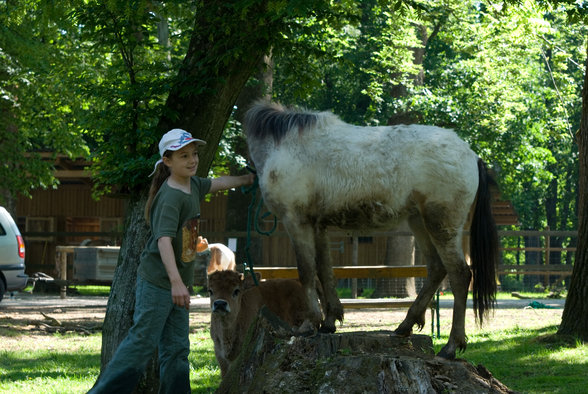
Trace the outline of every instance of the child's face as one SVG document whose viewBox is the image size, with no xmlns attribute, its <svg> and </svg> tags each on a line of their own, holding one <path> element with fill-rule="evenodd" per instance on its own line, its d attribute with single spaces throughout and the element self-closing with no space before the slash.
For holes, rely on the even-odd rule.
<svg viewBox="0 0 588 394">
<path fill-rule="evenodd" d="M 191 143 L 173 153 L 169 158 L 164 158 L 164 164 L 168 166 L 173 176 L 182 177 L 190 177 L 195 175 L 199 162 L 199 158 L 196 143 Z"/>
</svg>

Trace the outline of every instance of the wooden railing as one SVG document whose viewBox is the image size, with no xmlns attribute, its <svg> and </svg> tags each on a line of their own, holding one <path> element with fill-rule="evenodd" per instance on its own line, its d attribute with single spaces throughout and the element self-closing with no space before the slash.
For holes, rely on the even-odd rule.
<svg viewBox="0 0 588 394">
<path fill-rule="evenodd" d="M 576 246 L 552 246 L 552 238 L 574 238 L 578 235 L 577 231 L 554 231 L 546 229 L 540 231 L 530 230 L 508 231 L 499 231 L 499 238 L 514 237 L 532 237 L 543 238 L 543 242 L 539 241 L 539 246 L 531 246 L 525 245 L 517 247 L 503 247 L 500 249 L 504 252 L 526 253 L 529 252 L 537 252 L 541 253 L 541 264 L 535 264 L 499 265 L 498 272 L 501 275 L 513 274 L 518 275 L 539 275 L 543 276 L 542 283 L 546 286 L 550 284 L 550 276 L 558 276 L 557 283 L 560 283 L 572 274 L 573 268 L 573 264 L 551 264 L 551 258 L 552 252 L 557 252 L 576 253 Z M 572 262 L 573 258 L 567 260 Z"/>
<path fill-rule="evenodd" d="M 333 267 L 333 271 L 335 278 L 339 279 L 356 278 L 354 279 L 367 278 L 407 278 L 411 277 L 420 278 L 425 278 L 427 275 L 427 268 L 423 265 L 412 265 L 408 266 L 337 266 Z M 384 298 L 374 299 L 342 298 L 340 301 L 345 309 L 389 308 L 408 308 L 414 303 L 415 299 L 411 298 Z M 290 279 L 298 278 L 298 270 L 293 267 L 256 267 L 253 272 L 261 274 L 261 277 L 265 279 L 275 279 L 279 278 Z M 439 307 L 438 298 L 431 301 L 429 305 L 431 312 L 431 335 L 434 336 L 435 326 L 437 327 L 437 337 L 440 337 L 439 316 Z"/>
<path fill-rule="evenodd" d="M 358 278 L 398 278 L 421 277 L 423 278 L 427 276 L 427 266 L 419 265 L 413 266 L 337 266 L 333 267 L 333 272 L 336 279 Z M 410 307 L 415 300 L 411 298 L 393 299 L 394 298 L 373 299 L 361 299 L 353 298 L 351 299 L 341 299 L 343 306 L 348 309 L 359 308 L 399 308 Z M 298 270 L 294 267 L 256 267 L 253 272 L 261 274 L 262 279 L 275 279 L 279 278 L 290 279 L 298 278 Z"/>
<path fill-rule="evenodd" d="M 498 273 L 502 275 L 506 274 L 531 275 L 544 275 L 546 279 L 551 275 L 557 275 L 561 278 L 569 277 L 572 271 L 572 264 L 560 265 L 550 264 L 550 252 L 576 252 L 576 247 L 551 247 L 551 237 L 577 237 L 577 231 L 556 231 L 544 230 L 542 231 L 499 231 L 499 237 L 543 237 L 544 239 L 540 246 L 526 247 L 510 247 L 502 248 L 502 252 L 525 252 L 534 251 L 543 253 L 543 264 L 504 265 L 498 266 Z M 364 265 L 364 261 L 357 261 L 357 243 L 353 242 L 351 246 L 354 257 L 352 266 L 335 267 L 335 276 L 342 278 L 377 278 L 422 277 L 426 276 L 426 268 L 422 266 L 400 266 L 402 267 Z M 280 277 L 296 277 L 296 267 L 265 267 L 255 264 L 254 269 L 259 272 L 263 272 L 263 278 Z M 56 270 L 60 279 L 67 280 L 67 260 L 66 255 L 73 252 L 74 247 L 68 246 L 56 246 Z M 409 232 L 386 231 L 361 234 L 341 231 L 332 231 L 330 235 L 349 237 L 356 240 L 358 236 L 386 237 L 395 236 L 410 236 Z M 235 238 L 246 239 L 247 232 L 224 232 L 220 233 L 210 233 L 206 236 L 226 242 L 227 238 Z M 288 237 L 284 231 L 274 232 L 273 237 Z M 252 235 L 257 238 L 265 237 L 257 234 Z"/>
</svg>

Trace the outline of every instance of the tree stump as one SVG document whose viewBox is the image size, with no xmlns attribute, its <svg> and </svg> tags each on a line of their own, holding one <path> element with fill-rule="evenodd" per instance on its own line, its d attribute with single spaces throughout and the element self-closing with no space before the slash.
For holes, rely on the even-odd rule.
<svg viewBox="0 0 588 394">
<path fill-rule="evenodd" d="M 475 367 L 464 360 L 448 361 L 435 356 L 431 338 L 424 335 L 413 335 L 408 338 L 394 337 L 391 331 L 355 332 L 328 334 L 319 334 L 307 337 L 293 336 L 290 327 L 263 307 L 259 316 L 249 329 L 241 353 L 232 364 L 217 393 L 439 393 L 512 393 L 510 389 L 500 382 L 482 365 Z"/>
</svg>

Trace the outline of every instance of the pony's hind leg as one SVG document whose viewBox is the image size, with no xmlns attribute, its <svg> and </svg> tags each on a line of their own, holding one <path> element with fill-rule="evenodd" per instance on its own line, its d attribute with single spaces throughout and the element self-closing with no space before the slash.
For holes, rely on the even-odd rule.
<svg viewBox="0 0 588 394">
<path fill-rule="evenodd" d="M 326 229 L 322 228 L 316 228 L 315 238 L 316 258 L 316 264 L 318 276 L 323 290 L 323 304 L 324 320 L 320 330 L 321 332 L 332 333 L 336 331 L 335 320 L 342 322 L 344 313 L 342 305 L 336 292 L 336 287 L 335 278 L 333 273 Z"/>
<path fill-rule="evenodd" d="M 456 262 L 453 264 L 446 264 L 446 268 L 448 272 L 449 280 L 454 299 L 452 322 L 452 326 L 447 344 L 441 350 L 437 355 L 447 359 L 454 359 L 456 355 L 456 350 L 464 351 L 467 345 L 467 341 L 465 331 L 465 317 L 467 302 L 468 291 L 472 275 L 470 269 L 462 255 L 458 254 L 453 257 L 447 256 L 446 261 Z"/>
<path fill-rule="evenodd" d="M 396 335 L 403 336 L 409 336 L 415 324 L 420 331 L 424 326 L 427 309 L 432 299 L 440 284 L 446 275 L 446 271 L 438 254 L 423 224 L 420 216 L 414 216 L 409 218 L 409 223 L 426 263 L 428 273 L 422 288 L 419 292 L 415 301 L 410 307 L 404 320 L 394 331 Z"/>
<path fill-rule="evenodd" d="M 454 299 L 453 307 L 452 326 L 448 342 L 437 355 L 447 359 L 454 359 L 457 350 L 465 350 L 466 346 L 465 323 L 466 304 L 469 286 L 471 279 L 471 271 L 465 260 L 462 244 L 462 229 L 466 220 L 467 214 L 460 219 L 460 211 L 440 205 L 428 207 L 423 216 L 424 225 L 448 275 Z"/>
</svg>

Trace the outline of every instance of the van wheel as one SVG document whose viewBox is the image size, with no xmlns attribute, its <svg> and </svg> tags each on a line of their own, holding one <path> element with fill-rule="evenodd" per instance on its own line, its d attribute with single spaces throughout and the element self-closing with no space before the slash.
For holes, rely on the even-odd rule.
<svg viewBox="0 0 588 394">
<path fill-rule="evenodd" d="M 6 287 L 4 282 L 1 277 L 0 280 L 0 302 L 1 302 L 3 298 L 6 291 Z"/>
</svg>

